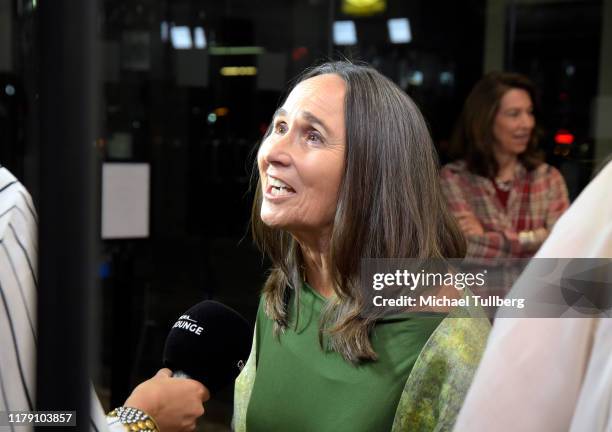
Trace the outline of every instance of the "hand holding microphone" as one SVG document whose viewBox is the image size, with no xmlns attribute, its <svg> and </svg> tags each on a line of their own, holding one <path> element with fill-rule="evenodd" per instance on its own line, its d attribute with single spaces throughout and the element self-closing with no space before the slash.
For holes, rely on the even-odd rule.
<svg viewBox="0 0 612 432">
<path fill-rule="evenodd" d="M 247 359 L 250 352 L 252 337 L 252 329 L 245 319 L 232 309 L 220 303 L 213 301 L 204 301 L 197 304 L 184 313 L 176 322 L 168 335 L 164 349 L 163 360 L 164 366 L 174 371 L 174 377 L 182 376 L 191 378 L 203 384 L 213 395 L 225 386 L 233 382 L 240 372 Z"/>
<path fill-rule="evenodd" d="M 160 432 L 185 432 L 195 430 L 196 421 L 204 412 L 203 402 L 207 401 L 210 397 L 208 390 L 200 383 L 194 380 L 180 380 L 172 379 L 172 372 L 165 368 L 158 371 L 154 377 L 138 385 L 126 401 L 124 406 L 140 409 L 151 416 L 158 425 Z"/>
<path fill-rule="evenodd" d="M 160 432 L 185 432 L 195 430 L 197 418 L 204 414 L 203 403 L 224 386 L 233 382 L 246 362 L 251 346 L 252 330 L 247 321 L 236 312 L 223 304 L 212 301 L 204 301 L 192 307 L 179 318 L 169 333 L 164 350 L 163 361 L 165 368 L 160 370 L 155 376 L 136 387 L 123 406 L 142 410 L 152 417 L 158 425 Z M 178 377 L 187 379 L 173 379 Z"/>
</svg>

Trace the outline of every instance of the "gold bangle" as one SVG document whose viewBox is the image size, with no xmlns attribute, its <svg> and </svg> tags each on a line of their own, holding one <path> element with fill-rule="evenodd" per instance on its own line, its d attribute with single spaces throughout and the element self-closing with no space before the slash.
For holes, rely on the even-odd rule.
<svg viewBox="0 0 612 432">
<path fill-rule="evenodd" d="M 108 414 L 109 417 L 116 417 L 126 427 L 128 431 L 139 432 L 160 432 L 160 431 L 154 419 L 142 410 L 135 408 L 122 406 L 115 409 Z"/>
<path fill-rule="evenodd" d="M 521 231 L 518 236 L 519 242 L 522 246 L 531 249 L 535 248 L 537 245 L 537 241 L 535 233 L 533 230 L 527 230 L 525 231 Z"/>
</svg>

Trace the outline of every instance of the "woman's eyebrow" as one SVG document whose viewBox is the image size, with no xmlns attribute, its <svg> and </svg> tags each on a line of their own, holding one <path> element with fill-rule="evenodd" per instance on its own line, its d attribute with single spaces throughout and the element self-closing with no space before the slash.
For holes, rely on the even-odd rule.
<svg viewBox="0 0 612 432">
<path fill-rule="evenodd" d="M 275 112 L 273 116 L 273 120 L 274 119 L 279 116 L 285 116 L 287 115 L 287 111 L 283 108 L 278 108 Z"/>
<path fill-rule="evenodd" d="M 309 122 L 313 124 L 317 124 L 318 125 L 323 129 L 325 133 L 329 135 L 330 134 L 330 130 L 323 121 L 308 111 L 302 111 L 301 116 Z"/>
<path fill-rule="evenodd" d="M 323 129 L 326 134 L 330 135 L 330 128 L 326 125 L 324 121 L 317 117 L 309 111 L 302 111 L 301 116 L 307 121 L 313 124 L 319 125 Z M 283 108 L 278 108 L 275 112 L 273 116 L 273 120 L 279 116 L 287 116 L 288 112 Z"/>
</svg>

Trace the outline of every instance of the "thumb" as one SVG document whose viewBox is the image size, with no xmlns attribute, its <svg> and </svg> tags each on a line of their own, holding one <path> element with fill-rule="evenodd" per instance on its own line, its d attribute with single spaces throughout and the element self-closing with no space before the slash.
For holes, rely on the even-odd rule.
<svg viewBox="0 0 612 432">
<path fill-rule="evenodd" d="M 173 373 L 170 369 L 166 368 L 162 368 L 157 372 L 155 376 L 158 377 L 172 377 Z"/>
</svg>

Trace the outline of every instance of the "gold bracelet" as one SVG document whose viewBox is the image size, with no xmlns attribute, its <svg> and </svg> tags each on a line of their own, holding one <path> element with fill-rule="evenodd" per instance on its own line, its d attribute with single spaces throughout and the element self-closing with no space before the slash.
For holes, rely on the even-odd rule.
<svg viewBox="0 0 612 432">
<path fill-rule="evenodd" d="M 153 418 L 143 411 L 139 409 L 135 408 L 122 406 L 111 411 L 108 415 L 110 417 L 117 417 L 122 424 L 130 431 L 137 432 L 161 432 Z"/>
<path fill-rule="evenodd" d="M 523 231 L 519 232 L 518 239 L 520 244 L 524 247 L 528 249 L 534 249 L 537 245 L 537 241 L 535 233 L 533 230 L 526 230 L 528 231 Z"/>
</svg>

